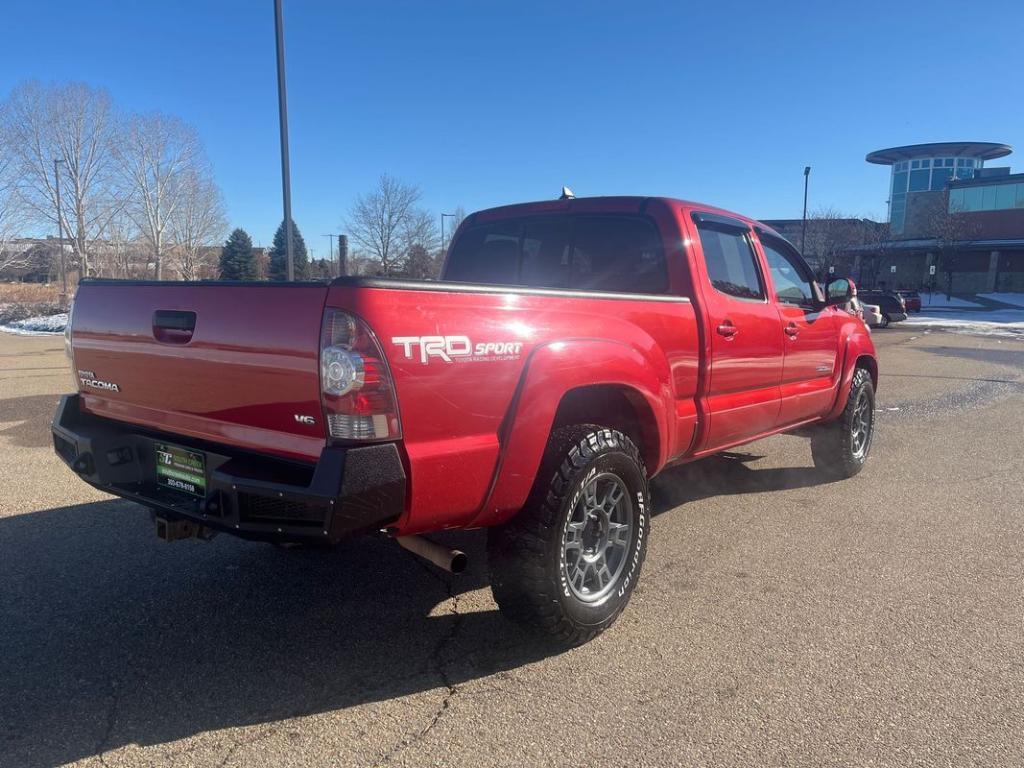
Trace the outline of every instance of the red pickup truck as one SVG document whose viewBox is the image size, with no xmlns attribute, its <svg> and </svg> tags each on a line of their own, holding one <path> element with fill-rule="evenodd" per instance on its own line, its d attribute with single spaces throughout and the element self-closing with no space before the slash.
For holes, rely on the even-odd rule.
<svg viewBox="0 0 1024 768">
<path fill-rule="evenodd" d="M 859 319 L 841 309 L 854 289 L 846 280 L 834 281 L 825 293 L 792 245 L 759 222 L 707 206 L 665 198 L 609 197 L 512 205 L 471 214 L 457 229 L 440 281 L 344 277 L 328 283 L 130 282 L 84 280 L 77 293 L 67 339 L 79 393 L 63 397 L 52 426 L 55 450 L 85 482 L 154 509 L 159 533 L 169 540 L 218 530 L 261 541 L 333 543 L 356 532 L 381 531 L 451 570 L 465 560 L 418 535 L 446 529 L 488 528 L 488 556 L 494 597 L 505 614 L 569 643 L 583 642 L 614 622 L 637 583 L 651 528 L 648 479 L 664 469 L 781 431 L 808 433 L 815 465 L 831 479 L 858 473 L 871 446 L 877 365 L 870 334 Z"/>
</svg>

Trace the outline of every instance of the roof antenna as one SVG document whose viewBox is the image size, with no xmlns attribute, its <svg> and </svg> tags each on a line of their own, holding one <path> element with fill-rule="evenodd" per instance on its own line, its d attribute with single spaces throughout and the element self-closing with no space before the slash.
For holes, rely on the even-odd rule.
<svg viewBox="0 0 1024 768">
<path fill-rule="evenodd" d="M 566 200 L 576 198 L 573 192 L 568 186 L 563 186 L 560 194 L 559 200 Z"/>
</svg>

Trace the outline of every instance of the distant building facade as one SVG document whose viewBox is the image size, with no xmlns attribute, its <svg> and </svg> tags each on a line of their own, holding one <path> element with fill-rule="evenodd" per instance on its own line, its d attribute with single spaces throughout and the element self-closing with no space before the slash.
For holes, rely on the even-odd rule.
<svg viewBox="0 0 1024 768">
<path fill-rule="evenodd" d="M 1009 167 L 986 167 L 985 162 L 1008 156 L 1012 151 L 1008 145 L 988 142 L 944 142 L 888 148 L 869 153 L 866 161 L 889 166 L 889 238 L 883 242 L 866 244 L 851 251 L 850 273 L 870 285 L 884 282 L 889 287 L 917 288 L 926 287 L 963 293 L 1024 292 L 1024 174 L 1012 174 Z"/>
</svg>

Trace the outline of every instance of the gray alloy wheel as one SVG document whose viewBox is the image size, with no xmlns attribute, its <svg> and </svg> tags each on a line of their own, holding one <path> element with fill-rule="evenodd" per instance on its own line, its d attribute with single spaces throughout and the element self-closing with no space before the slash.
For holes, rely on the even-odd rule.
<svg viewBox="0 0 1024 768">
<path fill-rule="evenodd" d="M 592 424 L 561 426 L 552 432 L 531 493 L 522 509 L 505 524 L 489 529 L 488 554 L 492 593 L 503 615 L 567 646 L 582 644 L 610 626 L 623 611 L 638 581 L 651 529 L 649 491 L 646 473 L 637 445 L 620 431 Z"/>
<path fill-rule="evenodd" d="M 862 389 L 857 394 L 857 398 L 855 402 L 851 420 L 851 451 L 855 459 L 864 460 L 869 450 L 873 432 L 873 412 L 871 400 L 867 392 Z"/>
<path fill-rule="evenodd" d="M 612 590 L 628 559 L 628 549 L 632 535 L 633 510 L 629 494 L 622 480 L 614 474 L 606 473 L 594 477 L 584 488 L 563 529 L 562 544 L 563 554 L 562 565 L 568 587 L 578 599 L 590 603 L 599 602 Z"/>
<path fill-rule="evenodd" d="M 829 423 L 814 428 L 811 432 L 811 448 L 814 464 L 828 479 L 842 479 L 851 477 L 861 471 L 868 457 L 873 440 L 875 402 L 873 382 L 870 374 L 865 368 L 857 368 L 854 373 L 850 391 L 844 410 L 839 418 Z"/>
</svg>

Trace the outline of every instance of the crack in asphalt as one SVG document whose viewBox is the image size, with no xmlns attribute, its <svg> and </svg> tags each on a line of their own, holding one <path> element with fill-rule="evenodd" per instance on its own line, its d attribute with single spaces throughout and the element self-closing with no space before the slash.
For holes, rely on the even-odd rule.
<svg viewBox="0 0 1024 768">
<path fill-rule="evenodd" d="M 116 714 L 120 701 L 120 697 L 116 681 L 113 676 L 108 676 L 108 684 L 110 703 L 107 712 L 105 728 L 94 750 L 94 754 L 98 759 L 101 765 L 106 766 L 108 765 L 105 758 L 105 753 L 117 721 Z"/>
<path fill-rule="evenodd" d="M 408 735 L 386 752 L 375 765 L 387 765 L 403 751 L 424 739 L 449 709 L 454 698 L 460 692 L 460 688 L 452 679 L 448 672 L 444 658 L 444 651 L 457 635 L 462 623 L 462 615 L 459 609 L 459 596 L 452 586 L 451 578 L 442 577 L 425 563 L 415 556 L 410 554 L 421 567 L 444 587 L 450 604 L 450 613 L 454 618 L 450 630 L 439 639 L 430 655 L 435 671 L 446 691 L 442 698 L 429 723 L 414 734 Z"/>
</svg>

